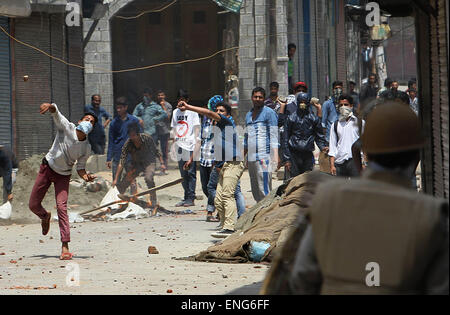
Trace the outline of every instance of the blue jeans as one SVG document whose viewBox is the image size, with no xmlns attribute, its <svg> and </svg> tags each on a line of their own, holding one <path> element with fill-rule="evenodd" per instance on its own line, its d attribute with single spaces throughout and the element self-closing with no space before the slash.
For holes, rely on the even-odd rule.
<svg viewBox="0 0 450 315">
<path fill-rule="evenodd" d="M 187 151 L 178 147 L 178 157 L 181 157 L 178 162 L 178 166 L 180 171 L 180 174 L 183 179 L 182 185 L 184 190 L 184 201 L 189 202 L 194 202 L 195 198 L 196 180 L 196 161 L 193 162 L 188 170 L 183 169 L 184 164 L 188 161 L 185 159 L 194 153 L 191 151 Z"/>
<path fill-rule="evenodd" d="M 207 185 L 207 195 L 208 199 L 207 210 L 209 212 L 214 212 L 215 208 L 214 203 L 215 196 L 218 183 L 219 175 L 215 167 L 211 167 L 209 178 Z M 238 214 L 238 219 L 245 211 L 245 200 L 243 195 L 241 191 L 240 180 L 236 187 L 235 197 Z"/>
<path fill-rule="evenodd" d="M 202 190 L 205 196 L 208 197 L 209 193 L 208 192 L 208 184 L 213 167 L 205 167 L 200 165 L 200 181 L 201 179 Z"/>
</svg>

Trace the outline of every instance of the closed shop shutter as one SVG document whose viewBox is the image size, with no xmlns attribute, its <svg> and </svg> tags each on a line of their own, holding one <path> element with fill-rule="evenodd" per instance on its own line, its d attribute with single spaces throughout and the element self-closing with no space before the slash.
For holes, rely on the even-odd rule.
<svg viewBox="0 0 450 315">
<path fill-rule="evenodd" d="M 52 59 L 51 62 L 52 101 L 58 105 L 59 110 L 67 119 L 71 120 L 69 99 L 68 92 L 68 66 L 60 61 Z M 49 29 L 50 33 L 50 37 L 51 55 L 62 60 L 67 60 L 67 43 L 65 31 L 65 25 L 64 16 L 61 14 L 50 14 L 50 25 Z"/>
<path fill-rule="evenodd" d="M 51 101 L 51 76 L 50 78 L 51 67 L 50 58 L 30 48 L 15 42 L 14 47 L 14 64 L 16 76 L 15 84 L 16 92 L 16 114 L 17 154 L 19 159 L 24 159 L 34 154 L 46 152 L 50 148 L 53 138 L 53 124 L 50 115 L 41 116 L 39 113 L 39 107 L 41 103 Z M 39 48 L 44 51 L 50 52 L 49 19 L 48 14 L 44 13 L 33 13 L 30 17 L 22 19 L 15 19 L 15 38 Z M 25 75 L 29 75 L 29 80 L 25 82 L 21 78 Z"/>
<path fill-rule="evenodd" d="M 327 95 L 329 95 L 329 73 L 330 75 L 329 66 L 329 44 L 328 37 L 329 23 L 328 6 L 326 0 L 315 1 L 315 14 L 316 23 L 315 27 L 316 37 L 316 46 L 315 53 L 316 51 L 317 69 L 317 95 L 321 100 L 321 102 L 324 102 Z"/>
<path fill-rule="evenodd" d="M 448 9 L 449 3 L 445 0 L 439 0 L 439 14 L 438 19 L 439 29 L 438 28 L 439 35 L 439 51 L 441 52 L 440 61 L 440 75 L 441 85 L 440 89 L 441 93 L 441 120 L 442 127 L 441 131 L 442 139 L 442 146 L 443 154 L 442 158 L 443 162 L 444 188 L 444 197 L 448 199 L 449 197 L 448 191 L 449 173 L 449 167 L 448 162 L 449 158 L 448 153 L 448 145 L 449 141 L 448 132 L 448 118 L 449 114 L 448 109 L 448 103 L 449 101 L 448 96 L 449 92 L 448 77 L 448 60 L 449 56 L 448 45 L 448 14 L 449 10 Z"/>
<path fill-rule="evenodd" d="M 12 149 L 12 132 L 11 109 L 11 80 L 10 57 L 10 48 L 9 39 L 7 35 L 0 31 L 0 144 L 8 146 Z M 0 16 L 0 25 L 9 33 L 9 25 L 8 18 Z"/>
<path fill-rule="evenodd" d="M 68 67 L 68 92 L 70 108 L 70 120 L 74 122 L 78 121 L 81 117 L 84 111 L 85 100 L 84 85 L 84 74 L 83 70 L 77 67 Z M 67 47 L 68 51 L 67 52 L 69 63 L 83 66 L 83 44 L 82 31 L 81 27 L 66 27 L 66 34 L 68 42 Z M 102 104 L 102 106 L 112 106 L 112 104 Z"/>
<path fill-rule="evenodd" d="M 15 83 L 16 90 L 17 152 L 19 159 L 24 159 L 32 155 L 47 152 L 51 146 L 55 132 L 53 122 L 50 115 L 39 115 L 39 105 L 44 102 L 53 102 L 57 104 L 60 111 L 70 122 L 77 122 L 81 117 L 84 110 L 84 90 L 83 69 L 72 67 L 23 45 L 15 43 L 15 61 L 14 65 L 17 79 Z M 59 58 L 73 64 L 83 65 L 82 44 L 82 32 L 81 27 L 66 27 L 63 13 L 50 14 L 43 12 L 38 13 L 34 12 L 28 19 L 17 19 L 15 26 L 15 35 L 17 39 L 34 46 L 48 53 L 54 57 Z M 29 75 L 29 80 L 25 82 L 21 78 L 25 75 Z"/>
<path fill-rule="evenodd" d="M 433 195 L 448 198 L 448 173 L 449 169 L 448 160 L 448 145 L 449 140 L 448 135 L 449 132 L 448 127 L 448 65 L 446 17 L 446 0 L 430 1 L 431 6 L 436 9 L 437 17 L 430 16 L 430 25 L 431 29 L 430 41 L 431 67 L 432 95 L 431 118 L 432 145 L 433 153 Z"/>
<path fill-rule="evenodd" d="M 449 98 L 448 81 L 449 77 L 448 70 L 448 42 L 447 44 L 448 37 L 446 20 L 448 19 L 446 5 L 448 5 L 448 1 L 444 0 L 439 0 L 437 12 L 438 13 L 437 22 L 437 42 L 439 55 L 438 59 L 439 69 L 438 67 L 439 85 L 439 97 L 440 135 L 440 140 L 439 147 L 441 147 L 440 156 L 436 156 L 436 158 L 441 160 L 441 168 L 436 168 L 435 170 L 439 178 L 436 184 L 440 186 L 439 192 L 440 196 L 447 198 L 449 197 L 449 129 L 448 130 L 449 125 L 448 121 L 449 117 Z"/>
<path fill-rule="evenodd" d="M 347 88 L 346 57 L 346 46 L 347 42 L 346 40 L 344 8 L 344 0 L 338 0 L 336 3 L 336 55 L 337 80 L 343 81 L 344 85 L 343 90 L 346 92 Z"/>
</svg>

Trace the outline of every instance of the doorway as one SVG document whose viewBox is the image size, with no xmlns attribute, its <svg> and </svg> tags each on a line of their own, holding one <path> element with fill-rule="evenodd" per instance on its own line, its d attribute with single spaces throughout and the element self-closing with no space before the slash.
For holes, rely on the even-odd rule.
<svg viewBox="0 0 450 315">
<path fill-rule="evenodd" d="M 180 0 L 161 12 L 147 13 L 138 18 L 130 19 L 124 19 L 120 17 L 136 16 L 145 11 L 158 9 L 164 6 L 168 2 L 158 1 L 136 0 L 122 8 L 115 16 L 110 19 L 111 31 L 113 70 L 129 69 L 170 62 L 194 59 L 209 56 L 222 49 L 223 35 L 226 24 L 225 18 L 218 13 L 218 6 L 208 0 Z M 168 101 L 174 105 L 176 101 L 176 96 L 179 89 L 187 90 L 193 105 L 205 105 L 211 96 L 217 94 L 224 95 L 224 60 L 220 54 L 212 58 L 206 60 L 175 65 L 166 65 L 149 69 L 113 74 L 114 98 L 125 96 L 128 100 L 130 113 L 141 100 L 144 88 L 149 87 L 156 91 L 161 90 L 165 91 Z"/>
</svg>

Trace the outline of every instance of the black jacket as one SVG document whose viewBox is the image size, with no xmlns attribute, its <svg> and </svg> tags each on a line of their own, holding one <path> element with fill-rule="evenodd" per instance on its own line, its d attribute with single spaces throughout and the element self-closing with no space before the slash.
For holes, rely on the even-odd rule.
<svg viewBox="0 0 450 315">
<path fill-rule="evenodd" d="M 373 99 L 376 99 L 378 93 L 378 89 L 379 90 L 377 86 L 372 86 L 367 83 L 361 87 L 361 89 L 359 97 L 359 102 L 362 104 Z"/>
<path fill-rule="evenodd" d="M 295 154 L 295 152 L 309 151 L 310 152 L 315 151 L 314 143 L 315 141 L 320 150 L 328 146 L 321 124 L 320 118 L 310 111 L 305 113 L 304 114 L 299 108 L 296 112 L 292 113 L 286 118 L 284 126 L 284 133 L 282 139 L 282 153 L 284 162 L 291 159 L 291 154 Z"/>
</svg>

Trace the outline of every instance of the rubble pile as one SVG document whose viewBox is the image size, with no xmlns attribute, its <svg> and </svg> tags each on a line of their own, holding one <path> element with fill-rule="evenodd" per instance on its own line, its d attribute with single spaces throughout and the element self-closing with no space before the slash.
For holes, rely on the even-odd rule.
<svg viewBox="0 0 450 315">
<path fill-rule="evenodd" d="M 36 223 L 40 221 L 29 209 L 28 204 L 30 195 L 42 161 L 44 154 L 34 155 L 20 162 L 19 169 L 13 189 L 14 198 L 12 202 L 12 211 L 10 219 L 6 220 L 0 220 L 0 225 L 20 224 L 29 223 Z M 74 170 L 69 188 L 68 211 L 72 211 L 79 212 L 99 204 L 108 189 L 109 182 L 99 177 L 93 185 L 86 185 L 79 177 Z M 53 184 L 48 191 L 42 203 L 43 207 L 52 213 L 52 216 L 56 214 L 56 210 L 55 193 Z M 0 191 L 2 191 L 3 187 L 0 187 Z"/>
</svg>

